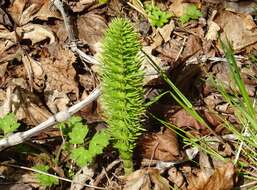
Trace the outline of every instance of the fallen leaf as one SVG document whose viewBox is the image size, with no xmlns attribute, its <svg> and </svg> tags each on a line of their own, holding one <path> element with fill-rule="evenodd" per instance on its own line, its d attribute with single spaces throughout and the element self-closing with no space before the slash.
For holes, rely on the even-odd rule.
<svg viewBox="0 0 257 190">
<path fill-rule="evenodd" d="M 234 50 L 238 51 L 244 48 L 257 42 L 257 29 L 252 17 L 247 16 L 249 15 L 241 14 L 237 13 L 237 14 L 227 11 L 221 11 L 220 13 L 214 21 L 216 23 L 221 27 L 223 31 L 221 34 L 221 39 L 224 41 L 226 37 L 232 44 Z"/>
<path fill-rule="evenodd" d="M 239 1 L 235 2 L 231 1 L 224 1 L 224 6 L 226 10 L 236 13 L 242 13 L 246 14 L 255 15 L 256 13 L 255 14 L 256 3 L 250 0 L 245 0 L 243 1 Z"/>
<path fill-rule="evenodd" d="M 10 19 L 7 13 L 0 7 L 0 26 L 2 24 L 6 26 L 11 26 L 12 24 Z"/>
<path fill-rule="evenodd" d="M 142 64 L 141 68 L 144 72 L 145 73 L 144 80 L 144 85 L 150 85 L 152 81 L 159 78 L 159 74 L 151 65 L 150 61 L 148 59 L 144 59 Z M 143 49 L 144 52 L 157 64 L 164 70 L 166 70 L 163 64 L 161 64 L 161 62 L 160 58 L 152 55 L 152 50 L 153 50 L 151 46 L 144 46 Z"/>
<path fill-rule="evenodd" d="M 88 13 L 84 15 L 79 17 L 77 22 L 78 28 L 79 39 L 85 41 L 85 43 L 95 50 L 96 50 L 96 44 L 101 40 L 104 33 L 107 28 L 106 20 L 101 16 L 93 13 Z"/>
<path fill-rule="evenodd" d="M 236 171 L 232 162 L 228 162 L 222 166 L 215 168 L 215 169 L 211 175 L 210 174 L 210 173 L 203 170 L 196 174 L 196 176 L 192 175 L 188 177 L 188 181 L 189 185 L 188 186 L 188 190 L 230 190 L 234 187 L 236 179 L 235 178 Z"/>
<path fill-rule="evenodd" d="M 16 39 L 15 32 L 10 32 L 5 26 L 0 24 L 0 55 L 5 51 L 15 44 L 17 40 Z"/>
<path fill-rule="evenodd" d="M 176 160 L 181 159 L 180 151 L 179 150 L 179 146 L 176 134 L 171 130 L 169 129 L 164 129 L 164 131 L 163 132 L 153 133 L 146 135 L 141 139 L 140 148 L 142 149 L 144 158 L 152 159 L 166 161 L 172 161 Z"/>
<path fill-rule="evenodd" d="M 159 171 L 158 169 L 148 168 L 144 168 L 146 169 L 137 170 L 128 176 L 126 178 L 127 181 L 123 190 L 153 190 L 151 189 L 158 190 L 169 190 L 169 183 L 165 178 L 161 176 Z"/>
<path fill-rule="evenodd" d="M 176 17 L 179 17 L 183 15 L 184 13 L 185 8 L 189 5 L 191 4 L 187 3 L 184 3 L 184 0 L 177 0 L 173 1 L 173 2 L 169 8 L 169 11 L 173 13 Z"/>
<path fill-rule="evenodd" d="M 201 50 L 202 46 L 201 43 L 201 39 L 198 37 L 194 35 L 190 35 L 187 40 L 186 43 L 186 45 L 184 49 L 182 54 L 183 60 L 184 60 L 192 56 L 197 53 L 197 52 Z"/>
<path fill-rule="evenodd" d="M 17 34 L 23 38 L 21 39 L 27 39 L 31 40 L 33 46 L 36 43 L 40 42 L 46 39 L 49 39 L 49 42 L 50 44 L 55 42 L 55 37 L 53 33 L 51 32 L 50 28 L 41 25 L 35 24 L 27 24 L 21 27 L 18 27 L 16 30 Z"/>
<path fill-rule="evenodd" d="M 46 74 L 47 78 L 46 82 L 46 86 L 44 90 L 45 96 L 47 96 L 52 93 L 53 93 L 54 90 L 68 94 L 70 93 L 75 94 L 76 98 L 74 99 L 78 99 L 78 85 L 76 81 L 75 80 L 76 72 L 73 66 L 74 61 L 75 62 L 76 58 L 72 52 L 68 49 L 63 48 L 59 46 L 55 46 L 51 51 L 51 56 L 45 58 L 41 58 L 40 61 L 42 65 L 43 69 Z"/>
<path fill-rule="evenodd" d="M 97 2 L 94 0 L 81 0 L 77 1 L 68 1 L 69 5 L 73 12 L 81 12 L 86 9 L 89 8 L 91 7 L 89 6 L 92 6 L 98 3 L 99 2 Z"/>
<path fill-rule="evenodd" d="M 83 183 L 84 184 L 85 184 L 87 180 L 91 180 L 93 178 L 94 174 L 94 173 L 93 169 L 86 166 L 83 167 L 74 175 L 70 189 L 71 190 L 82 190 L 84 187 Z"/>
<path fill-rule="evenodd" d="M 0 116 L 2 116 L 9 112 L 11 112 L 15 113 L 17 120 L 21 120 L 28 125 L 36 125 L 44 121 L 50 117 L 51 115 L 49 112 L 45 107 L 38 96 L 34 94 L 28 90 L 28 86 L 26 82 L 23 78 L 13 78 L 8 84 L 7 91 L 5 99 L 0 108 Z"/>
<path fill-rule="evenodd" d="M 50 0 L 32 0 L 34 1 L 26 0 L 14 0 L 10 7 L 9 7 L 8 11 L 10 15 L 14 21 L 18 26 L 22 26 L 28 23 L 34 19 L 37 18 L 42 20 L 46 20 L 51 17 L 60 18 L 58 11 L 50 10 Z"/>
<path fill-rule="evenodd" d="M 178 111 L 174 114 L 168 118 L 169 121 L 177 126 L 182 128 L 185 127 L 191 127 L 196 129 L 199 130 L 205 128 L 198 122 L 197 121 L 197 120 L 186 111 L 183 109 L 182 109 Z"/>
<path fill-rule="evenodd" d="M 59 113 L 57 112 L 65 110 L 69 107 L 67 106 L 70 101 L 70 100 L 67 95 L 63 92 L 60 92 L 56 90 L 52 91 L 54 92 L 49 92 L 45 93 L 45 98 L 46 104 L 52 113 Z"/>
<path fill-rule="evenodd" d="M 218 34 L 218 33 L 220 30 L 220 28 L 218 24 L 212 21 L 211 20 L 208 24 L 208 30 L 205 37 L 207 40 L 217 40 Z"/>
<path fill-rule="evenodd" d="M 183 176 L 182 172 L 178 171 L 177 168 L 173 167 L 169 169 L 168 172 L 169 177 L 168 178 L 171 182 L 175 184 L 179 189 L 183 190 L 187 190 L 186 186 L 186 182 Z"/>
<path fill-rule="evenodd" d="M 165 43 L 169 41 L 171 37 L 171 34 L 175 28 L 175 24 L 173 20 L 171 20 L 169 24 L 167 24 L 161 28 L 158 28 L 157 31 L 160 35 Z M 160 43 L 158 46 L 161 45 Z"/>
</svg>

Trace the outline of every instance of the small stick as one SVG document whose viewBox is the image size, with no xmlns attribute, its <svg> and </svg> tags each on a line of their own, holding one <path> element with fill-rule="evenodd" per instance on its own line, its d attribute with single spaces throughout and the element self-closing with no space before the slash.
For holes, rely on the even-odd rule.
<svg viewBox="0 0 257 190">
<path fill-rule="evenodd" d="M 101 172 L 96 178 L 93 184 L 95 186 L 97 186 L 101 181 L 104 177 L 106 172 L 110 171 L 112 168 L 121 162 L 120 158 L 119 160 L 116 160 L 109 164 L 106 169 L 104 167 Z"/>
<path fill-rule="evenodd" d="M 25 141 L 47 129 L 48 129 L 55 124 L 59 122 L 62 122 L 68 119 L 75 113 L 95 100 L 100 96 L 100 88 L 95 88 L 85 99 L 78 103 L 72 106 L 66 110 L 59 112 L 56 114 L 48 118 L 48 119 L 37 126 L 33 128 L 23 132 L 18 132 L 4 138 L 0 140 L 0 151 L 1 151 L 6 148 L 12 146 L 22 143 Z"/>
<path fill-rule="evenodd" d="M 69 42 L 70 43 L 69 46 L 73 52 L 77 54 L 80 58 L 86 62 L 90 63 L 91 64 L 101 64 L 93 57 L 88 55 L 82 51 L 77 47 L 77 44 L 78 40 L 76 39 L 74 31 L 73 26 L 70 19 L 69 18 L 67 11 L 65 11 L 64 7 L 64 3 L 60 0 L 53 0 L 53 3 L 55 7 L 59 10 L 63 18 L 64 24 L 64 25 L 68 34 Z"/>
</svg>

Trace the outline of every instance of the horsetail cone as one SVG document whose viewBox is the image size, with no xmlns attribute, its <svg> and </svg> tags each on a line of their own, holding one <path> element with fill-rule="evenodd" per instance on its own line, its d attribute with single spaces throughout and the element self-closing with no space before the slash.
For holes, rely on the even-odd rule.
<svg viewBox="0 0 257 190">
<path fill-rule="evenodd" d="M 133 171 L 132 153 L 135 146 L 135 142 L 137 138 L 141 133 L 142 130 L 140 121 L 145 109 L 143 103 L 144 102 L 143 97 L 144 93 L 143 86 L 143 73 L 140 69 L 142 62 L 142 58 L 139 54 L 140 50 L 140 44 L 138 40 L 138 35 L 135 31 L 130 21 L 126 19 L 118 18 L 112 21 L 105 35 L 101 57 L 102 65 L 101 69 L 102 95 L 101 99 L 107 123 L 109 126 L 109 131 L 113 141 L 114 147 L 118 149 L 125 169 L 125 175 Z"/>
</svg>

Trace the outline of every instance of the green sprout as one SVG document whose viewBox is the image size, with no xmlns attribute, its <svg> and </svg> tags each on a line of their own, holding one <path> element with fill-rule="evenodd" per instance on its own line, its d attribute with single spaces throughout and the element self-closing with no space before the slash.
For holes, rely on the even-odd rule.
<svg viewBox="0 0 257 190">
<path fill-rule="evenodd" d="M 202 15 L 201 11 L 197 9 L 197 7 L 193 4 L 190 5 L 185 7 L 185 11 L 184 9 L 183 14 L 180 18 L 181 23 L 184 24 L 191 20 L 195 20 L 199 19 Z"/>
<path fill-rule="evenodd" d="M 67 121 L 59 125 L 60 129 L 63 131 L 65 139 L 66 137 L 67 139 L 67 143 L 66 141 L 65 145 L 70 153 L 70 159 L 72 159 L 78 166 L 82 167 L 89 164 L 93 161 L 96 156 L 103 153 L 103 149 L 109 144 L 109 135 L 103 130 L 99 132 L 96 133 L 92 138 L 89 143 L 88 148 L 85 147 L 86 138 L 88 134 L 89 130 L 88 126 L 84 124 L 83 125 L 82 118 L 81 118 L 77 116 L 73 116 Z M 78 146 L 76 147 L 78 148 L 74 148 L 74 145 Z"/>
<path fill-rule="evenodd" d="M 4 135 L 6 135 L 14 132 L 20 125 L 17 121 L 15 117 L 15 114 L 13 113 L 9 113 L 4 116 L 5 117 L 0 118 L 0 128 L 4 133 Z"/>
<path fill-rule="evenodd" d="M 35 176 L 38 181 L 42 186 L 46 187 L 50 187 L 56 185 L 60 184 L 59 183 L 58 179 L 54 178 L 54 177 L 39 173 L 35 174 Z M 45 165 L 36 165 L 38 166 L 34 166 L 33 168 L 43 172 L 46 172 L 47 173 L 49 169 L 49 166 Z"/>
<path fill-rule="evenodd" d="M 143 60 L 139 54 L 140 50 L 140 45 L 138 39 L 138 35 L 134 30 L 132 24 L 126 19 L 119 18 L 113 20 L 106 33 L 103 43 L 103 49 L 101 57 L 102 63 L 101 73 L 102 85 L 102 96 L 101 101 L 102 101 L 107 123 L 109 126 L 109 131 L 114 143 L 114 147 L 118 149 L 124 165 L 125 174 L 132 172 L 133 168 L 132 154 L 136 144 L 135 143 L 142 130 L 140 122 L 141 117 L 144 113 L 145 109 L 143 95 L 144 95 L 143 84 L 143 73 L 140 69 Z"/>
<path fill-rule="evenodd" d="M 152 26 L 159 27 L 161 27 L 170 21 L 168 20 L 170 19 L 172 15 L 166 12 L 161 10 L 160 8 L 156 6 L 152 3 L 150 4 L 146 4 L 145 6 L 145 10 L 148 16 L 150 22 Z"/>
</svg>

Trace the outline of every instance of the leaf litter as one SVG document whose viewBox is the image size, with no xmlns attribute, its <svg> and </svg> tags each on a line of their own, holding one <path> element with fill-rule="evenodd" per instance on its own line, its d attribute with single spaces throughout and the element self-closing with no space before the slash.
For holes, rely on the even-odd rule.
<svg viewBox="0 0 257 190">
<path fill-rule="evenodd" d="M 103 176 L 97 185 L 109 189 L 145 190 L 156 189 L 164 190 L 172 187 L 184 190 L 228 190 L 240 186 L 256 185 L 256 178 L 242 180 L 238 175 L 241 171 L 249 174 L 253 173 L 253 166 L 244 153 L 237 155 L 238 147 L 234 137 L 224 125 L 224 121 L 228 121 L 238 128 L 242 128 L 240 121 L 237 117 L 233 107 L 226 102 L 211 81 L 211 76 L 225 84 L 227 92 L 235 94 L 239 92 L 229 73 L 229 68 L 218 38 L 218 32 L 222 40 L 228 39 L 236 53 L 237 64 L 249 95 L 254 100 L 256 92 L 256 64 L 248 57 L 257 58 L 256 2 L 252 1 L 185 1 L 181 0 L 167 1 L 155 1 L 155 5 L 170 15 L 162 27 L 152 26 L 143 7 L 137 0 L 131 0 L 129 6 L 125 1 L 113 0 L 107 1 L 73 0 L 63 2 L 71 20 L 75 38 L 78 42 L 79 48 L 87 54 L 97 59 L 101 49 L 101 41 L 111 19 L 115 17 L 126 17 L 131 19 L 141 34 L 140 39 L 143 45 L 143 50 L 166 72 L 169 77 L 190 100 L 199 113 L 219 137 L 223 138 L 223 142 L 216 138 L 204 125 L 186 111 L 178 106 L 168 93 L 157 100 L 149 107 L 150 115 L 142 122 L 147 130 L 140 139 L 134 155 L 135 172 L 122 178 L 122 165 L 109 165 L 118 158 L 116 150 L 108 146 L 101 156 L 96 158 L 94 165 L 84 169 L 83 176 L 73 161 L 69 160 L 63 139 L 63 132 L 56 127 L 37 136 L 30 140 L 35 153 L 18 151 L 17 146 L 3 151 L 0 156 L 1 162 L 30 167 L 37 165 L 40 152 L 48 152 L 48 161 L 40 160 L 45 164 L 50 163 L 50 173 L 56 174 L 55 168 L 61 168 L 63 177 L 72 179 L 75 175 L 72 189 L 83 189 L 84 186 L 75 182 L 94 184 L 94 180 Z M 50 0 L 39 1 L 21 0 L 0 1 L 0 77 L 1 81 L 0 100 L 0 117 L 12 112 L 21 124 L 17 130 L 22 131 L 30 129 L 46 120 L 52 115 L 64 110 L 83 99 L 99 84 L 98 67 L 84 62 L 80 56 L 72 51 L 70 35 L 65 25 L 65 20 Z M 12 167 L 1 166 L 0 181 L 9 185 L 1 185 L 1 189 L 31 189 L 40 187 L 30 171 L 19 170 L 22 174 L 15 172 Z M 146 59 L 142 68 L 145 72 L 144 84 L 147 92 L 146 99 L 150 102 L 155 95 L 167 92 L 170 88 L 150 65 L 150 61 Z M 106 128 L 102 111 L 102 105 L 96 100 L 78 113 L 90 126 L 90 138 L 96 132 Z M 182 136 L 188 134 L 201 139 L 225 159 L 221 161 L 213 154 L 207 154 L 199 147 L 192 147 L 196 140 L 189 141 Z M 69 183 L 60 180 L 60 185 L 52 186 L 51 189 L 66 189 L 70 187 Z M 148 160 L 147 164 L 139 165 L 144 158 Z M 168 129 L 167 123 L 176 128 Z M 240 165 L 234 163 L 238 158 Z M 19 188 L 15 183 L 22 183 Z M 104 174 L 99 173 L 108 168 Z M 56 158 L 53 165 L 52 158 Z"/>
</svg>

